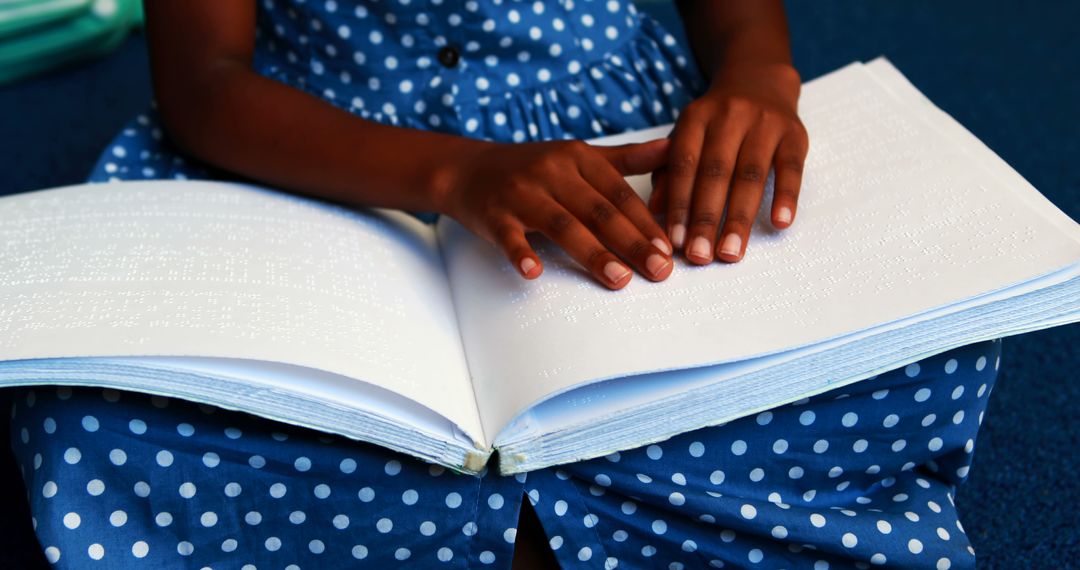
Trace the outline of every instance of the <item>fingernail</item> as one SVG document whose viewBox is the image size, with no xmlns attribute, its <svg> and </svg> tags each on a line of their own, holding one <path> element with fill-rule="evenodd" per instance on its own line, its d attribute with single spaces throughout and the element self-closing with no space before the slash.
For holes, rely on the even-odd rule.
<svg viewBox="0 0 1080 570">
<path fill-rule="evenodd" d="M 689 256 L 697 258 L 707 260 L 711 258 L 710 251 L 710 245 L 707 239 L 704 237 L 699 236 L 693 240 L 689 252 Z"/>
<path fill-rule="evenodd" d="M 738 258 L 741 251 L 742 239 L 738 234 L 732 233 L 726 236 L 721 243 L 720 252 L 722 254 Z"/>
<path fill-rule="evenodd" d="M 659 238 L 655 238 L 650 242 L 666 255 L 671 255 L 672 251 L 671 247 L 663 240 Z"/>
<path fill-rule="evenodd" d="M 533 269 L 537 267 L 537 263 L 532 259 L 528 257 L 524 257 L 520 262 L 520 267 L 524 275 L 528 275 Z"/>
<path fill-rule="evenodd" d="M 658 254 L 651 254 L 646 261 L 646 267 L 652 276 L 659 276 L 666 267 L 671 264 L 670 260 Z"/>
<path fill-rule="evenodd" d="M 677 248 L 682 248 L 684 244 L 686 229 L 683 224 L 675 224 L 670 231 L 672 244 Z"/>
<path fill-rule="evenodd" d="M 630 275 L 630 270 L 622 264 L 614 261 L 609 261 L 604 267 L 603 271 L 606 278 L 613 284 L 617 284 Z"/>
<path fill-rule="evenodd" d="M 776 221 L 783 224 L 789 224 L 792 219 L 792 212 L 790 208 L 786 207 L 781 207 L 777 209 L 775 216 Z"/>
</svg>

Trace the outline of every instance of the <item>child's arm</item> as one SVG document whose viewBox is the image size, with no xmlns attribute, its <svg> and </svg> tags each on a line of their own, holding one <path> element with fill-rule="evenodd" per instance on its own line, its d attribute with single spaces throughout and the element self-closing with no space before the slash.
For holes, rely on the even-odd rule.
<svg viewBox="0 0 1080 570">
<path fill-rule="evenodd" d="M 632 275 L 622 260 L 652 280 L 665 279 L 671 272 L 670 248 L 664 233 L 621 175 L 650 172 L 666 161 L 667 141 L 600 149 L 576 141 L 506 145 L 373 123 L 357 117 L 311 95 L 259 75 L 252 70 L 256 9 L 254 1 L 186 0 L 156 0 L 146 4 L 147 26 L 155 91 L 162 119 L 172 139 L 184 150 L 209 163 L 282 188 L 350 204 L 440 212 L 454 217 L 475 233 L 501 246 L 520 274 L 533 279 L 543 271 L 539 259 L 526 240 L 525 232 L 535 229 L 547 235 L 608 287 L 621 288 Z"/>
<path fill-rule="evenodd" d="M 770 166 L 775 169 L 775 192 L 771 213 L 772 224 L 779 229 L 788 228 L 794 219 L 808 141 L 806 131 L 796 113 L 801 79 L 792 65 L 786 21 L 781 0 L 727 1 L 701 0 L 677 0 L 699 66 L 711 81 L 709 91 L 684 109 L 673 132 L 668 167 L 655 178 L 653 209 L 666 209 L 668 232 L 675 248 L 684 248 L 689 261 L 701 264 L 712 262 L 714 254 L 723 261 L 736 262 L 744 255 L 751 227 L 758 212 Z M 717 240 L 717 232 L 725 206 L 728 210 Z"/>
</svg>

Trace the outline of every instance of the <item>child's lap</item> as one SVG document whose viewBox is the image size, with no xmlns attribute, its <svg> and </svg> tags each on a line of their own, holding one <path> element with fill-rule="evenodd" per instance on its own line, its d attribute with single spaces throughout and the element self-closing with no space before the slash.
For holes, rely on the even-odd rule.
<svg viewBox="0 0 1080 570">
<path fill-rule="evenodd" d="M 59 566 L 81 567 L 99 555 L 113 567 L 151 563 L 164 567 L 325 566 L 409 562 L 455 566 L 509 566 L 522 493 L 527 493 L 560 560 L 566 567 L 668 567 L 713 565 L 779 567 L 849 566 L 857 561 L 933 567 L 969 567 L 974 564 L 952 503 L 952 487 L 966 477 L 972 446 L 995 375 L 999 342 L 962 347 L 834 392 L 720 426 L 699 429 L 655 445 L 515 477 L 459 475 L 388 450 L 234 412 L 138 394 L 90 389 L 35 388 L 18 395 L 12 422 L 13 445 L 24 472 L 40 541 Z"/>
</svg>

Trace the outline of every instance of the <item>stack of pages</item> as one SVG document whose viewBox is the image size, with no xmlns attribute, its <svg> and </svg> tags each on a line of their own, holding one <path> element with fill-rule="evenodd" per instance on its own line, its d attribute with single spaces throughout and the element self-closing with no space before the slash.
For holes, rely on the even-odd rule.
<svg viewBox="0 0 1080 570">
<path fill-rule="evenodd" d="M 797 223 L 781 233 L 759 218 L 743 262 L 693 267 L 680 262 L 667 282 L 653 283 L 639 277 L 617 293 L 595 284 L 549 242 L 535 240 L 547 269 L 538 281 L 523 281 L 498 250 L 446 218 L 429 227 L 399 212 L 354 211 L 251 186 L 206 182 L 147 182 L 63 188 L 0 198 L 0 386 L 52 384 L 103 386 L 185 398 L 364 440 L 469 473 L 480 471 L 497 448 L 500 472 L 515 473 L 607 454 L 720 423 L 849 384 L 955 346 L 1080 321 L 1080 228 L 958 123 L 927 101 L 887 60 L 849 66 L 805 85 L 800 108 L 811 141 Z M 669 126 L 595 141 L 611 144 L 665 137 Z M 630 180 L 643 195 L 649 192 L 646 176 Z"/>
</svg>

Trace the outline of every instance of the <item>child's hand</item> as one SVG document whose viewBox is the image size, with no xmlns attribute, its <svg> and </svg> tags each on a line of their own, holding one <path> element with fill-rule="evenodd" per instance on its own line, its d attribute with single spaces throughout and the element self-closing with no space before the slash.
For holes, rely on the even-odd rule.
<svg viewBox="0 0 1080 570">
<path fill-rule="evenodd" d="M 624 261 L 650 280 L 665 280 L 672 272 L 671 247 L 646 206 L 622 177 L 652 172 L 665 162 L 668 148 L 666 139 L 647 143 L 610 147 L 595 147 L 579 141 L 568 141 L 516 144 L 485 144 L 462 161 L 449 172 L 447 189 L 439 201 L 438 210 L 454 218 L 475 233 L 500 246 L 519 273 L 529 280 L 542 274 L 541 262 L 524 235 L 534 229 L 549 237 L 609 289 L 620 289 L 628 283 L 632 274 Z"/>
<path fill-rule="evenodd" d="M 654 175 L 654 192 L 649 205 L 655 211 L 667 210 L 667 228 L 674 248 L 684 248 L 687 259 L 695 264 L 711 263 L 714 254 L 724 262 L 737 262 L 743 257 L 751 229 L 759 208 L 770 167 L 775 168 L 775 189 L 771 213 L 772 225 L 778 229 L 788 228 L 794 219 L 801 180 L 802 167 L 808 150 L 808 135 L 796 113 L 800 82 L 799 74 L 788 64 L 744 64 L 726 67 L 714 77 L 709 91 L 684 109 L 673 130 L 668 166 Z M 717 230 L 726 204 L 727 210 L 719 240 Z"/>
</svg>

